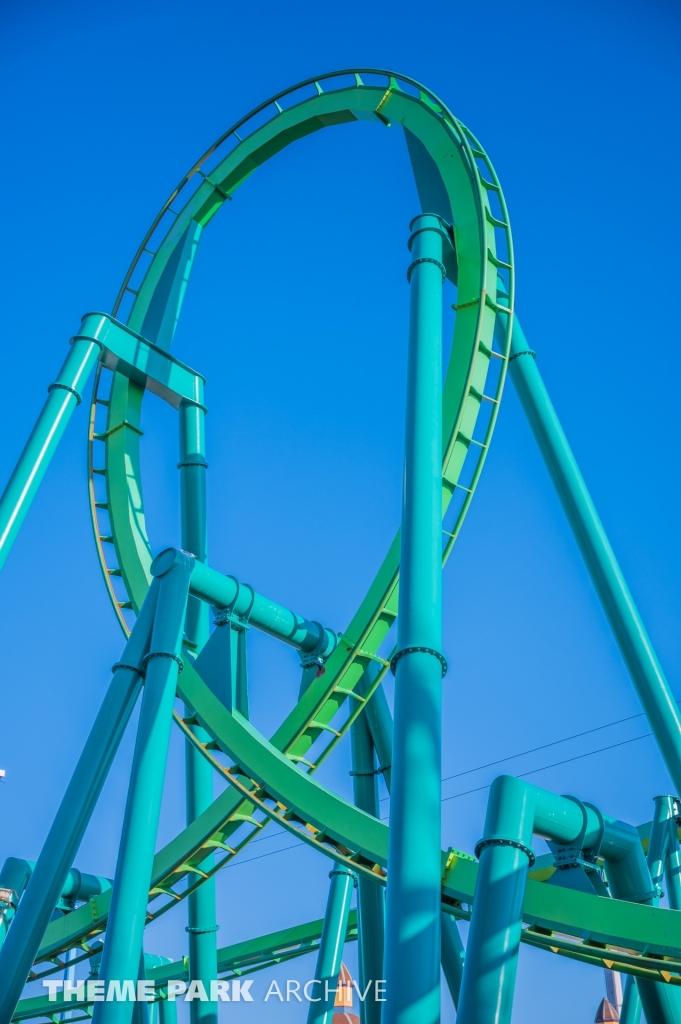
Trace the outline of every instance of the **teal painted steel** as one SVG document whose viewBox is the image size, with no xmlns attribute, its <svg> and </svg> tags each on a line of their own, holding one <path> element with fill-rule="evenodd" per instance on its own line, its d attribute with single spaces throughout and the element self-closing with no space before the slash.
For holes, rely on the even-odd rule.
<svg viewBox="0 0 681 1024">
<path fill-rule="evenodd" d="M 207 531 L 205 421 L 205 410 L 201 404 L 183 400 L 179 408 L 179 455 L 182 548 L 203 562 L 207 562 Z M 217 923 L 215 881 L 210 879 L 188 898 L 188 913 L 189 977 L 202 983 L 207 994 L 211 992 L 211 983 L 217 979 Z M 187 741 L 185 747 L 186 801 L 186 819 L 189 826 L 213 803 L 213 770 L 194 745 Z M 209 608 L 205 603 L 194 597 L 188 597 L 184 635 L 196 652 L 201 651 L 210 635 Z M 216 1001 L 193 1000 L 190 1006 L 191 1024 L 217 1024 L 218 1010 Z M 215 857 L 211 853 L 198 867 L 209 874 L 214 867 Z M 209 736 L 200 727 L 194 726 L 193 731 L 202 742 L 207 742 Z"/>
<path fill-rule="evenodd" d="M 392 773 L 393 720 L 382 685 L 378 685 L 367 704 L 364 712 L 383 778 L 389 791 L 391 787 Z M 379 665 L 373 661 L 368 667 L 363 678 L 358 685 L 357 690 L 362 696 L 368 692 L 379 673 Z"/>
<path fill-rule="evenodd" d="M 664 877 L 665 886 L 670 907 L 677 910 L 681 909 L 681 881 L 679 877 L 679 841 L 678 837 L 679 801 L 675 796 L 663 795 L 654 798 L 655 811 L 652 823 L 647 856 L 653 882 L 661 886 Z"/>
<path fill-rule="evenodd" d="M 108 314 L 95 312 L 83 315 L 80 331 L 74 340 L 93 341 L 99 345 L 99 359 L 107 368 L 126 377 L 141 388 L 151 391 L 177 409 L 185 402 L 202 404 L 205 378 L 191 368 Z"/>
<path fill-rule="evenodd" d="M 384 1010 L 384 1024 L 436 1024 L 440 1011 L 441 770 L 442 608 L 442 495 L 440 477 L 442 462 L 442 348 L 443 222 L 436 215 L 422 214 L 411 224 L 410 310 L 401 549 L 401 580 L 398 615 L 398 659 L 395 670 L 395 712 L 390 819 L 389 871 L 387 893 L 386 962 L 387 1001 Z"/>
<path fill-rule="evenodd" d="M 480 860 L 457 1019 L 458 1024 L 510 1024 L 523 909 L 528 870 L 535 860 L 531 845 L 534 832 L 559 845 L 565 870 L 578 865 L 578 858 L 592 864 L 597 856 L 605 862 L 610 892 L 615 899 L 654 906 L 658 897 L 636 828 L 602 814 L 595 808 L 572 797 L 560 797 L 511 776 L 500 776 L 491 787 L 483 838 L 476 847 Z M 681 991 L 673 987 L 639 977 L 638 985 L 646 1019 L 664 1024 L 681 1023 Z"/>
<path fill-rule="evenodd" d="M 74 339 L 67 357 L 55 381 L 48 389 L 48 397 L 0 500 L 0 568 L 2 568 L 72 414 L 81 399 L 83 389 L 96 362 L 99 348 L 93 341 Z"/>
<path fill-rule="evenodd" d="M 226 576 L 197 560 L 193 565 L 189 593 L 220 610 L 224 609 L 242 618 L 248 623 L 306 653 L 318 653 L 320 658 L 327 658 L 337 645 L 336 633 L 306 619 L 255 592 L 250 586 L 241 583 L 232 576 Z M 170 548 L 160 553 L 152 564 L 152 575 L 163 572 L 166 565 L 171 563 L 175 556 L 175 549 Z"/>
<path fill-rule="evenodd" d="M 455 919 L 440 915 L 440 906 L 460 914 L 474 902 L 468 961 L 463 972 L 460 1024 L 504 1024 L 509 1015 L 522 914 L 526 923 L 523 940 L 593 964 L 611 963 L 636 972 L 649 1021 L 681 1024 L 678 989 L 659 980 L 681 982 L 681 928 L 674 912 L 659 909 L 637 833 L 585 804 L 506 779 L 493 788 L 479 872 L 471 857 L 454 850 L 441 853 L 439 837 L 441 566 L 456 539 L 478 480 L 496 421 L 511 340 L 514 276 L 510 223 L 499 181 L 479 142 L 430 91 L 389 73 L 382 84 L 365 85 L 359 69 L 325 91 L 326 76 L 306 83 L 312 90 L 258 107 L 258 123 L 240 122 L 209 175 L 201 159 L 162 210 L 174 218 L 164 237 L 156 238 L 145 278 L 132 290 L 129 273 L 122 292 L 134 295 L 129 326 L 106 314 L 88 314 L 0 505 L 0 565 L 5 556 L 93 364 L 99 358 L 93 402 L 108 405 L 107 431 L 99 434 L 90 420 L 90 494 L 100 562 L 123 630 L 140 610 L 135 628 L 67 795 L 0 951 L 0 1024 L 6 1023 L 34 955 L 44 965 L 70 949 L 84 959 L 108 923 L 104 970 L 119 980 L 135 975 L 144 922 L 187 898 L 190 964 L 181 974 L 208 984 L 216 975 L 213 872 L 233 859 L 270 819 L 344 866 L 345 894 L 331 894 L 319 964 L 335 987 L 351 873 L 358 872 L 362 984 L 381 978 L 384 882 L 390 842 L 386 1024 L 434 1024 L 439 1015 L 439 958 L 456 1004 L 462 979 L 463 950 Z M 203 378 L 168 353 L 203 228 L 253 169 L 290 143 L 328 125 L 358 121 L 402 125 L 424 213 L 414 221 L 403 525 L 355 617 L 342 635 L 302 617 L 207 566 Z M 676 780 L 681 762 L 679 715 L 518 325 L 511 350 L 512 374 L 663 753 Z M 177 668 L 168 658 L 150 660 L 115 891 L 94 892 L 88 902 L 45 927 L 53 908 L 95 890 L 69 867 L 138 692 L 159 591 L 164 606 L 171 576 L 183 573 L 182 597 L 157 610 L 153 652 L 180 657 L 180 619 L 189 575 L 183 674 L 177 688 L 186 710 L 175 718 L 187 741 L 187 829 L 152 856 Z M 169 548 L 153 564 L 144 523 L 139 456 L 141 403 L 146 389 L 173 405 L 180 418 L 181 545 L 193 558 Z M 248 722 L 246 645 L 249 624 L 300 650 L 303 675 L 299 702 L 269 742 Z M 658 798 L 648 854 L 655 879 L 665 876 L 672 907 L 681 903 L 676 806 L 672 798 Z M 391 788 L 393 728 L 381 682 L 388 666 L 384 644 L 398 614 L 395 760 L 390 839 L 378 813 L 377 769 Z M 348 731 L 352 733 L 354 808 L 309 777 Z M 458 287 L 452 354 L 442 391 L 441 285 L 445 273 Z M 605 863 L 613 899 L 601 899 L 560 883 L 571 863 L 593 888 L 596 856 Z M 262 950 L 255 939 L 232 972 L 301 954 L 301 947 Z M 552 838 L 556 870 L 545 864 L 527 880 L 533 828 Z M 216 1024 L 216 1004 L 197 1000 L 191 1007 L 193 1024 Z M 97 1020 L 129 1022 L 130 1010 L 96 1006 Z M 363 1024 L 378 1024 L 380 1005 L 361 1004 Z M 443 532 L 442 514 L 462 489 L 466 494 Z M 493 411 L 486 428 L 476 434 L 478 411 L 487 400 Z M 0 895 L 3 929 L 12 916 L 14 897 Z M 231 788 L 212 801 L 213 773 L 227 780 Z M 101 397 L 102 368 L 114 373 L 111 394 Z M 215 745 L 239 765 L 237 773 L 214 756 Z M 97 500 L 95 474 L 105 477 L 107 501 Z M 208 640 L 210 604 L 220 625 Z M 25 1018 L 45 1012 L 35 1003 L 20 1010 Z M 635 1015 L 637 989 L 628 985 L 628 1004 Z M 99 509 L 106 509 L 111 531 L 100 529 Z M 123 601 L 111 577 L 119 577 L 129 599 Z M 501 370 L 489 391 L 488 367 Z M 329 1004 L 312 1008 L 328 1020 Z M 107 449 L 103 459 L 93 457 L 98 443 Z M 182 194 L 194 174 L 203 180 Z"/>
<path fill-rule="evenodd" d="M 14 915 L 35 867 L 35 862 L 12 857 L 8 857 L 0 871 L 0 948 L 3 944 L 10 923 Z M 66 911 L 77 901 L 83 901 L 109 890 L 112 884 L 109 879 L 82 872 L 73 867 L 69 872 L 63 885 L 57 907 Z"/>
<path fill-rule="evenodd" d="M 385 890 L 379 883 L 360 875 L 358 882 L 359 964 L 359 981 L 362 992 L 374 986 L 376 980 L 383 979 L 384 946 L 385 940 Z M 352 726 L 351 737 L 353 784 L 354 805 L 376 818 L 380 818 L 376 759 L 374 747 L 365 714 L 359 716 Z M 382 1004 L 373 999 L 360 1002 L 361 1024 L 380 1024 Z"/>
<path fill-rule="evenodd" d="M 73 861 L 82 839 L 140 692 L 143 660 L 148 651 L 158 598 L 158 584 L 151 587 L 138 619 L 99 711 L 20 904 L 0 953 L 0 1023 L 9 1022 Z"/>
<path fill-rule="evenodd" d="M 311 1001 L 306 1024 L 331 1024 L 338 980 L 340 970 L 353 890 L 357 883 L 356 875 L 342 867 L 331 871 L 330 876 L 331 881 L 315 974 L 316 984 L 310 987 Z"/>
<path fill-rule="evenodd" d="M 673 909 L 679 909 L 679 888 L 678 867 L 679 845 L 677 830 L 678 802 L 675 797 L 665 795 L 654 798 L 655 811 L 651 827 L 647 858 L 653 884 L 659 886 L 663 878 L 667 879 L 669 905 Z M 671 1021 L 681 1021 L 681 1000 L 675 993 L 668 999 L 661 986 L 642 979 L 636 980 L 629 977 L 626 983 L 621 1019 L 624 1024 L 638 1024 L 644 1002 L 650 1020 Z"/>
<path fill-rule="evenodd" d="M 513 324 L 510 372 L 522 404 L 605 612 L 607 616 L 660 750 L 677 791 L 681 792 L 681 715 L 584 481 L 517 318 Z"/>
<path fill-rule="evenodd" d="M 635 980 L 632 976 L 628 976 L 625 982 L 622 1007 L 620 1014 L 619 1024 L 639 1024 L 642 1013 L 642 1006 L 640 997 Z"/>
<path fill-rule="evenodd" d="M 463 971 L 465 954 L 464 948 L 455 919 L 447 913 L 441 913 L 441 961 L 443 971 L 455 1008 L 458 1008 Z"/>
<path fill-rule="evenodd" d="M 102 964 L 101 975 L 107 986 L 114 980 L 122 982 L 135 977 L 141 952 L 168 750 L 191 571 L 194 559 L 178 551 L 174 561 L 160 576 L 157 607 L 148 653 L 145 657 L 145 681 L 116 871 Z M 134 1004 L 128 1001 L 107 1001 L 95 1004 L 94 1019 L 98 1024 L 129 1024 Z"/>
</svg>

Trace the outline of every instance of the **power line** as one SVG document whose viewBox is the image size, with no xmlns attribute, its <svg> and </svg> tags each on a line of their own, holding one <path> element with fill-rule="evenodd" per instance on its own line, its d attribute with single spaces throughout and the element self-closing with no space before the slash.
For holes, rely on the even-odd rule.
<svg viewBox="0 0 681 1024">
<path fill-rule="evenodd" d="M 587 730 L 520 752 L 516 753 L 476 767 L 442 778 L 442 782 L 449 781 L 508 761 L 576 739 L 629 721 L 644 717 L 644 712 L 633 715 Z M 596 753 L 601 750 L 610 749 L 609 747 L 604 747 L 580 756 L 590 756 L 591 753 Z M 380 803 L 389 800 L 389 796 L 380 797 Z M 541 771 L 546 769 L 542 768 L 535 771 Z M 681 701 L 677 701 L 676 704 L 681 704 Z M 489 787 L 478 787 L 482 789 Z M 617 746 L 620 744 L 615 744 L 612 746 Z M 470 792 L 477 791 L 472 789 Z"/>
<path fill-rule="evenodd" d="M 635 737 L 569 758 L 521 773 L 516 777 L 523 778 L 568 763 L 623 746 L 652 736 L 652 731 Z M 306 843 L 300 842 L 286 847 L 228 865 L 225 870 L 280 853 L 299 847 L 307 845 Z M 491 784 L 478 787 L 440 799 L 442 803 L 477 792 L 479 792 L 489 789 Z M 287 834 L 285 830 L 280 831 L 258 840 L 254 840 L 252 845 L 265 839 Z M 621 722 L 628 721 L 634 718 L 642 717 L 642 715 L 635 715 L 609 724 L 615 725 Z M 500 763 L 505 760 L 509 760 L 513 757 L 522 756 L 518 754 L 490 763 L 492 765 Z M 608 727 L 607 725 L 575 735 L 579 736 Z M 544 749 L 566 740 L 562 740 L 533 749 Z M 463 775 L 479 769 L 471 769 L 470 772 L 465 772 L 459 774 Z M 384 816 L 379 820 L 388 820 L 388 816 Z M 455 775 L 447 778 L 451 778 L 460 777 Z M 565 739 L 577 738 L 575 737 L 569 737 Z M 483 767 L 487 767 L 490 765 L 484 765 Z"/>
<path fill-rule="evenodd" d="M 501 763 L 552 747 L 573 740 L 638 718 L 643 717 L 643 712 L 633 715 L 559 739 L 491 762 L 442 778 L 442 782 L 461 777 Z"/>
<path fill-rule="evenodd" d="M 278 854 L 299 847 L 305 846 L 306 844 L 301 841 L 290 846 L 269 852 L 255 857 L 242 860 L 226 866 L 225 870 L 238 867 L 254 861 Z M 286 834 L 282 829 L 282 832 L 276 834 Z"/>
<path fill-rule="evenodd" d="M 522 778 L 568 763 L 628 744 L 642 739 L 651 737 L 653 733 L 649 732 L 645 734 L 591 751 L 538 768 L 520 774 L 516 777 Z M 491 788 L 491 783 L 487 785 L 479 787 L 443 798 L 441 802 L 445 802 L 468 794 L 485 790 Z"/>
</svg>

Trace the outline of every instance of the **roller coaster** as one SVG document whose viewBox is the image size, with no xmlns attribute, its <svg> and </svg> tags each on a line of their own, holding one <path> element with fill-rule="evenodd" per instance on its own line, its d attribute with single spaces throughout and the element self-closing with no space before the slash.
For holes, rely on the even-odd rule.
<svg viewBox="0 0 681 1024">
<path fill-rule="evenodd" d="M 89 495 L 97 554 L 114 613 L 127 639 L 102 704 L 38 860 L 8 859 L 0 873 L 0 1022 L 84 1020 L 105 1024 L 176 1020 L 175 993 L 193 987 L 192 1024 L 214 1024 L 225 992 L 246 997 L 249 974 L 316 951 L 315 995 L 301 1009 L 312 1024 L 330 1024 L 344 942 L 358 941 L 361 1024 L 432 1024 L 439 1020 L 441 967 L 461 1024 L 509 1024 L 520 944 L 626 976 L 621 1021 L 681 1024 L 681 893 L 679 841 L 681 809 L 675 795 L 654 798 L 652 821 L 635 827 L 576 797 L 558 796 L 509 775 L 492 784 L 481 840 L 470 853 L 441 845 L 441 691 L 448 664 L 442 649 L 441 573 L 464 523 L 484 465 L 509 371 L 677 793 L 681 792 L 681 716 L 563 432 L 513 308 L 515 268 L 509 215 L 497 175 L 481 143 L 431 91 L 406 76 L 362 68 L 323 74 L 276 95 L 236 123 L 197 161 L 165 203 L 140 245 L 110 313 L 86 313 L 0 502 L 0 564 L 4 563 L 72 413 L 94 375 L 88 433 Z M 321 129 L 359 121 L 403 130 L 421 207 L 411 224 L 409 278 L 410 306 L 402 525 L 355 615 L 341 632 L 292 611 L 208 563 L 204 379 L 170 352 L 201 234 L 250 174 L 290 144 Z M 329 860 L 331 881 L 325 918 L 218 950 L 214 877 L 273 822 Z M 140 462 L 141 412 L 146 391 L 178 411 L 181 534 L 177 546 L 156 553 L 146 530 Z M 111 880 L 81 873 L 73 863 L 126 727 L 138 703 L 139 717 L 115 877 Z M 249 720 L 248 630 L 259 629 L 299 651 L 302 675 L 298 702 L 269 740 Z M 187 827 L 163 848 L 155 849 L 171 729 L 180 729 L 186 745 Z M 168 911 L 187 914 L 188 953 L 180 963 L 144 953 L 144 927 Z M 316 781 L 314 772 L 347 736 L 351 744 L 354 805 Z M 445 279 L 457 287 L 453 339 L 443 384 L 442 304 Z M 390 824 L 379 820 L 378 776 L 390 791 Z M 389 671 L 395 674 L 394 721 L 381 684 Z M 52 983 L 78 964 L 88 984 Z M 535 856 L 534 835 L 547 839 L 551 853 Z M 471 922 L 464 949 L 459 921 Z M 215 799 L 214 778 L 228 785 Z"/>
</svg>

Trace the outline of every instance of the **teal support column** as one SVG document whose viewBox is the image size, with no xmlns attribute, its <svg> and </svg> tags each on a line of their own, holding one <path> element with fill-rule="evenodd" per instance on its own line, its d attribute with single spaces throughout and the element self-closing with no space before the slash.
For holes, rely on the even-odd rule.
<svg viewBox="0 0 681 1024">
<path fill-rule="evenodd" d="M 391 788 L 392 778 L 393 720 L 382 683 L 376 689 L 366 706 L 364 713 L 383 778 L 389 792 Z M 363 696 L 373 683 L 379 671 L 378 663 L 372 662 L 365 671 L 357 687 L 357 691 Z"/>
<path fill-rule="evenodd" d="M 75 407 L 81 402 L 81 393 L 96 362 L 101 347 L 92 340 L 78 339 L 72 342 L 70 350 L 57 378 L 48 388 L 48 397 L 0 500 L 0 569 L 2 568 Z"/>
<path fill-rule="evenodd" d="M 677 824 L 677 802 L 675 797 L 667 795 L 654 797 L 654 814 L 651 827 L 647 856 L 653 884 L 660 886 L 669 873 L 669 859 L 678 849 Z M 671 909 L 678 909 L 678 880 L 671 871 L 671 890 L 667 893 Z"/>
<path fill-rule="evenodd" d="M 641 1019 L 642 1009 L 641 1000 L 635 980 L 632 975 L 627 975 L 624 987 L 623 1000 L 620 1016 L 619 1024 L 639 1024 Z"/>
<path fill-rule="evenodd" d="M 143 661 L 149 649 L 152 627 L 157 605 L 159 584 L 153 581 L 119 663 L 114 669 L 113 679 L 105 696 L 59 809 L 0 951 L 0 1023 L 8 1024 L 20 997 L 28 974 L 96 804 L 141 689 Z"/>
<path fill-rule="evenodd" d="M 681 881 L 679 873 L 679 842 L 678 837 L 679 801 L 675 796 L 663 795 L 654 798 L 654 815 L 652 824 L 647 857 L 653 882 L 661 886 L 663 878 L 670 909 L 681 910 Z"/>
<path fill-rule="evenodd" d="M 189 581 L 193 559 L 183 552 L 177 552 L 174 563 L 161 574 L 157 611 L 149 651 L 144 660 L 146 671 L 144 689 L 107 929 L 100 975 L 107 984 L 107 995 L 112 981 L 122 982 L 136 977 L 141 952 L 170 735 L 185 620 Z M 134 1003 L 127 1001 L 107 1001 L 95 1004 L 94 1017 L 97 1024 L 130 1024 Z"/>
<path fill-rule="evenodd" d="M 368 997 L 360 1003 L 361 1024 L 380 1024 L 382 1004 L 374 999 L 376 980 L 383 980 L 385 913 L 385 899 L 383 886 L 361 875 L 358 880 L 358 901 L 360 988 L 363 994 L 368 989 Z M 375 752 L 367 722 L 366 711 L 356 719 L 351 729 L 353 789 L 355 805 L 376 818 L 380 818 Z"/>
<path fill-rule="evenodd" d="M 465 952 L 456 921 L 451 915 L 442 912 L 441 919 L 441 962 L 443 971 L 455 1008 L 458 1008 L 463 973 Z"/>
<path fill-rule="evenodd" d="M 510 363 L 510 374 L 607 617 L 676 790 L 681 793 L 681 716 L 657 657 L 564 433 L 518 320 L 514 317 Z"/>
<path fill-rule="evenodd" d="M 674 796 L 663 795 L 654 798 L 654 815 L 651 830 L 647 858 L 653 884 L 659 886 L 664 876 L 666 882 L 669 905 L 671 909 L 681 909 L 680 899 L 678 867 L 679 849 L 677 830 L 677 820 L 678 802 Z M 639 1024 L 642 1011 L 642 1004 L 637 981 L 632 976 L 628 976 L 625 985 L 620 1024 Z M 648 994 L 648 1002 L 655 997 L 655 989 Z"/>
<path fill-rule="evenodd" d="M 413 220 L 410 248 L 414 258 L 408 273 L 411 289 L 405 446 L 397 652 L 392 662 L 396 677 L 386 928 L 386 999 L 383 1024 L 436 1024 L 440 1015 L 441 780 L 441 696 L 444 659 L 441 653 L 442 613 L 442 513 L 442 331 L 443 239 L 447 237 L 441 219 L 425 213 Z"/>
<path fill-rule="evenodd" d="M 177 1010 L 177 1005 L 175 1001 L 171 1001 L 167 999 L 163 999 L 158 1003 L 159 1011 L 159 1024 L 177 1024 L 178 1019 Z"/>
<path fill-rule="evenodd" d="M 207 508 L 206 504 L 205 409 L 200 405 L 183 401 L 179 407 L 180 445 L 181 536 L 182 549 L 190 552 L 204 564 L 207 560 Z M 210 995 L 210 983 L 217 979 L 217 932 L 215 882 L 212 877 L 188 898 L 189 978 L 203 983 L 206 993 Z M 211 766 L 188 740 L 185 746 L 186 799 L 186 819 L 189 824 L 213 803 L 213 772 Z M 185 635 L 199 653 L 209 638 L 209 605 L 190 595 L 187 604 Z M 197 1000 L 190 1002 L 190 1017 L 192 1024 L 217 1024 L 217 1002 Z M 193 731 L 203 743 L 209 740 L 207 732 L 195 725 Z M 208 873 L 214 865 L 214 856 L 210 855 L 200 866 Z"/>
<path fill-rule="evenodd" d="M 527 874 L 535 859 L 531 846 L 533 832 L 561 846 L 563 857 L 570 851 L 578 858 L 592 859 L 597 854 L 604 861 L 612 897 L 653 906 L 659 898 L 635 827 L 609 817 L 573 797 L 560 797 L 511 776 L 501 776 L 494 781 L 490 792 L 484 835 L 475 848 L 480 859 L 456 1024 L 510 1024 Z M 638 988 L 646 1020 L 660 1024 L 681 1024 L 681 994 L 674 986 L 638 978 Z"/>
<path fill-rule="evenodd" d="M 341 965 L 353 889 L 357 883 L 356 875 L 344 868 L 336 868 L 329 873 L 331 880 L 315 975 L 316 983 L 310 989 L 312 999 L 306 1024 L 331 1024 L 338 977 Z"/>
</svg>

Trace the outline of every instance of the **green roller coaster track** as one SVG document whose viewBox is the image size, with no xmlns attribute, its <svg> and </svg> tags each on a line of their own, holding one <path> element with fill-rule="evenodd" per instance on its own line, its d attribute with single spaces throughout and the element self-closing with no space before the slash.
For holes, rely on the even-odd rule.
<svg viewBox="0 0 681 1024">
<path fill-rule="evenodd" d="M 146 974 L 163 1003 L 169 978 L 234 978 L 317 949 L 324 954 L 323 927 L 360 942 L 367 956 L 384 933 L 365 909 L 389 881 L 389 830 L 370 805 L 354 806 L 320 784 L 313 774 L 349 732 L 368 741 L 371 769 L 356 776 L 390 772 L 391 724 L 380 685 L 395 655 L 431 649 L 393 647 L 390 631 L 398 616 L 401 537 L 398 533 L 352 621 L 338 634 L 264 599 L 245 584 L 206 567 L 202 377 L 169 353 L 203 230 L 252 172 L 288 145 L 319 130 L 360 120 L 403 128 L 423 210 L 421 231 L 441 234 L 439 257 L 419 256 L 411 268 L 446 275 L 457 287 L 454 334 L 442 392 L 441 560 L 444 565 L 463 525 L 488 452 L 509 368 L 675 785 L 681 787 L 681 727 L 670 692 L 537 372 L 535 359 L 513 317 L 514 263 L 509 216 L 497 176 L 481 144 L 430 90 L 394 72 L 360 69 L 323 75 L 282 92 L 239 121 L 204 154 L 175 189 L 150 227 L 126 275 L 111 315 L 88 313 L 0 504 L 0 559 L 4 561 L 89 374 L 94 370 L 88 441 L 89 496 L 96 547 L 108 594 L 128 642 L 102 713 L 117 707 L 117 732 L 96 723 L 91 741 L 104 749 L 98 768 L 77 767 L 73 785 L 86 794 L 68 822 L 63 808 L 23 894 L 1 874 L 0 1022 L 49 1017 L 68 1007 L 76 1020 L 92 1016 L 93 1002 L 21 998 L 25 982 L 45 979 L 102 953 L 101 938 L 112 918 L 138 913 L 127 899 L 123 851 L 114 885 L 79 899 L 57 918 L 52 913 L 137 695 L 176 677 L 164 707 L 186 739 L 195 796 L 186 829 L 152 856 L 144 883 L 146 924 L 186 901 L 190 907 L 190 954 L 181 964 L 155 966 Z M 537 809 L 528 835 L 509 826 L 511 798 L 499 787 L 499 811 L 492 803 L 478 858 L 452 848 L 439 852 L 440 906 L 450 922 L 473 919 L 458 1008 L 463 1024 L 509 1020 L 508 980 L 498 1014 L 481 988 L 490 923 L 520 942 L 637 978 L 648 1021 L 681 1021 L 675 990 L 681 983 L 681 914 L 659 906 L 658 880 L 678 859 L 677 803 L 637 832 L 585 805 L 526 787 L 521 798 Z M 314 922 L 215 952 L 211 880 L 273 821 L 360 880 L 359 914 Z M 142 400 L 147 389 L 179 410 L 185 550 L 154 558 L 146 530 L 140 460 Z M 248 721 L 244 627 L 262 628 L 300 650 L 304 677 L 299 701 L 269 741 Z M 496 919 L 484 897 L 498 870 L 521 880 L 517 923 L 509 896 L 506 920 Z M 433 1020 L 430 1009 L 420 1017 L 389 994 L 383 1021 Z M 128 835 L 135 829 L 135 793 L 146 777 L 141 751 L 126 813 Z M 93 1006 L 101 1022 L 131 1020 L 132 1008 L 108 1003 Z M 533 831 L 552 839 L 557 851 L 536 861 L 528 843 Z M 180 581 L 181 623 L 169 611 L 170 577 Z M 115 933 L 104 944 L 104 975 L 118 957 Z M 626 861 L 643 881 L 637 891 L 618 875 Z M 217 799 L 205 796 L 215 774 L 229 784 Z M 223 693 L 215 681 L 216 657 L 231 682 Z M 361 1007 L 365 1024 L 376 1024 L 381 1009 Z M 165 742 L 150 718 L 149 735 L 161 753 Z M 211 1003 L 197 1008 L 197 1022 L 216 1012 Z M 206 618 L 210 605 L 218 612 L 212 634 Z M 393 773 L 402 757 L 396 732 Z M 625 1012 L 636 1013 L 634 987 Z M 576 827 L 565 825 L 575 807 Z"/>
</svg>

